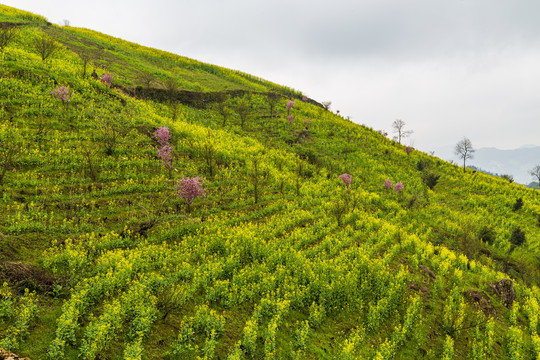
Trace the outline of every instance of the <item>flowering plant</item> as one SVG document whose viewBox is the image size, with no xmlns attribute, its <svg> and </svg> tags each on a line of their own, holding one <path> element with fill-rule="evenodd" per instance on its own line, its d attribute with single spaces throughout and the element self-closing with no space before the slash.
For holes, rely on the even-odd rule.
<svg viewBox="0 0 540 360">
<path fill-rule="evenodd" d="M 343 181 L 346 186 L 348 190 L 350 190 L 350 186 L 352 179 L 352 175 L 345 173 L 339 176 L 339 178 Z"/>
<path fill-rule="evenodd" d="M 295 102 L 291 100 L 289 100 L 287 104 L 287 113 L 289 114 L 290 111 L 295 104 Z"/>
<path fill-rule="evenodd" d="M 69 102 L 70 102 L 74 92 L 70 92 L 69 88 L 65 86 L 60 86 L 51 91 L 51 94 L 57 98 L 57 99 L 63 101 L 61 102 L 65 104 Z"/>
<path fill-rule="evenodd" d="M 199 177 L 195 177 L 189 178 L 190 177 L 180 179 L 177 185 L 177 193 L 178 197 L 184 200 L 188 206 L 188 213 L 191 209 L 190 207 L 195 197 L 205 197 L 205 190 L 202 186 L 204 181 Z"/>
<path fill-rule="evenodd" d="M 169 129 L 165 126 L 158 128 L 154 133 L 154 137 L 158 140 L 161 146 L 163 146 L 167 145 L 170 139 L 171 138 Z"/>
<path fill-rule="evenodd" d="M 103 74 L 101 77 L 101 81 L 107 85 L 107 86 L 111 86 L 113 79 L 112 75 L 107 73 L 108 74 Z"/>
</svg>

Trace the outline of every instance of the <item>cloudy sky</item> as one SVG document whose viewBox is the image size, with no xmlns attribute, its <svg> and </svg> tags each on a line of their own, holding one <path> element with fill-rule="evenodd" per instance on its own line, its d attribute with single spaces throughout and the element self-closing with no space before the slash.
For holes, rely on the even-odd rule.
<svg viewBox="0 0 540 360">
<path fill-rule="evenodd" d="M 319 101 L 332 100 L 332 108 L 355 122 L 392 133 L 391 124 L 397 118 L 404 120 L 407 128 L 414 131 L 407 143 L 425 151 L 433 151 L 440 156 L 466 135 L 476 147 L 494 147 L 508 149 L 540 144 L 540 1 L 534 0 L 274 0 L 157 0 L 153 1 L 3 0 L 2 3 L 45 16 L 50 22 L 59 23 L 67 18 L 72 26 L 85 27 L 135 42 L 222 66 L 240 70 L 294 88 Z"/>
</svg>

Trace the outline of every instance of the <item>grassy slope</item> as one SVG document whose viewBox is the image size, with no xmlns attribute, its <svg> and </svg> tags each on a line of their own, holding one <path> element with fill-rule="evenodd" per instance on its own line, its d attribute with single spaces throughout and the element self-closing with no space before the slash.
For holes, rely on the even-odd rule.
<svg viewBox="0 0 540 360">
<path fill-rule="evenodd" d="M 280 358 L 439 358 L 453 349 L 456 358 L 537 356 L 538 261 L 540 193 L 487 175 L 469 172 L 417 151 L 407 155 L 402 147 L 370 129 L 298 100 L 292 110 L 294 124 L 286 121 L 285 97 L 279 103 L 276 116 L 271 116 L 263 92 L 276 90 L 297 97 L 298 93 L 251 76 L 139 46 L 87 30 L 47 25 L 44 19 L 2 5 L 0 20 L 21 23 L 17 36 L 1 54 L 0 105 L 0 134 L 5 144 L 22 143 L 15 167 L 7 171 L 0 202 L 0 277 L 7 281 L 0 298 L 0 343 L 30 358 L 75 357 L 133 358 Z M 168 103 L 137 100 L 116 89 L 81 77 L 84 56 L 95 66 L 114 75 L 115 83 L 124 89 L 140 85 L 141 71 L 154 75 L 153 88 L 173 77 L 181 90 L 204 91 L 251 90 L 249 118 L 243 128 L 235 109 L 241 98 L 231 98 L 226 126 L 217 110 L 179 105 L 178 120 L 172 121 Z M 191 213 L 175 195 L 175 183 L 183 176 L 201 176 L 206 179 L 207 197 L 195 200 Z M 175 160 L 172 180 L 158 158 L 153 131 L 164 124 L 171 129 Z M 488 285 L 504 277 L 514 278 L 518 304 L 510 312 Z M 61 50 L 44 63 L 33 50 L 33 41 L 45 33 L 63 45 Z M 432 191 L 423 183 L 417 162 L 421 161 L 442 178 Z M 49 92 L 61 84 L 75 91 L 71 103 L 66 108 Z M 509 241 L 512 230 L 519 225 L 528 236 L 524 245 L 513 249 Z M 492 306 L 479 306 L 467 299 L 466 290 L 480 290 Z M 401 194 L 382 188 L 386 178 L 405 183 Z M 486 226 L 493 230 L 493 244 L 481 243 L 477 233 Z M 353 175 L 351 190 L 347 192 L 338 176 L 345 172 Z M 523 209 L 511 211 L 517 197 L 525 200 Z M 308 117 L 312 120 L 306 135 L 301 132 Z M 26 287 L 37 294 L 22 296 Z M 435 279 L 421 268 L 432 268 Z"/>
</svg>

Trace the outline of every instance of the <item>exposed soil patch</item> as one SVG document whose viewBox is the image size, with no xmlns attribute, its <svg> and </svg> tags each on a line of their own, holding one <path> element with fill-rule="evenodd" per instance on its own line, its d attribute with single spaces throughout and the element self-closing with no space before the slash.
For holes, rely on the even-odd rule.
<svg viewBox="0 0 540 360">
<path fill-rule="evenodd" d="M 56 280 L 53 276 L 44 270 L 34 265 L 20 262 L 0 262 L 0 282 L 6 281 L 10 284 L 15 286 L 19 293 L 24 293 L 24 289 L 27 288 L 31 291 L 44 292 L 50 291 Z"/>
<path fill-rule="evenodd" d="M 466 290 L 465 292 L 467 300 L 472 304 L 476 305 L 483 311 L 486 316 L 490 315 L 495 317 L 496 312 L 488 296 L 484 292 L 477 290 Z"/>
<path fill-rule="evenodd" d="M 514 289 L 513 283 L 510 279 L 504 278 L 496 282 L 489 285 L 493 292 L 500 297 L 504 306 L 510 309 L 512 306 L 516 296 Z"/>
</svg>

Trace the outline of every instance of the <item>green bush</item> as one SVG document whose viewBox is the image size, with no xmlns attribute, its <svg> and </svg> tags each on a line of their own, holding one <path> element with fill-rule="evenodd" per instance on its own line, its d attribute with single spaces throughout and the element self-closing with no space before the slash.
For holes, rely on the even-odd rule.
<svg viewBox="0 0 540 360">
<path fill-rule="evenodd" d="M 513 245 L 518 246 L 522 245 L 525 242 L 526 238 L 525 233 L 520 227 L 516 227 L 513 231 L 510 238 L 510 241 Z"/>
<path fill-rule="evenodd" d="M 513 211 L 517 211 L 521 209 L 522 208 L 524 203 L 523 204 L 523 200 L 522 198 L 518 198 L 517 200 L 516 198 L 516 201 L 513 206 Z"/>
<path fill-rule="evenodd" d="M 432 190 L 437 183 L 440 177 L 440 175 L 438 175 L 429 171 L 424 171 L 422 178 L 423 182 Z"/>
<path fill-rule="evenodd" d="M 425 160 L 419 160 L 416 166 L 418 171 L 422 171 L 427 168 L 428 168 L 430 164 L 429 161 Z"/>
<path fill-rule="evenodd" d="M 479 230 L 478 234 L 478 237 L 480 241 L 490 244 L 488 245 L 492 245 L 496 237 L 496 233 L 495 233 L 494 229 L 488 226 L 484 226 Z"/>
</svg>

